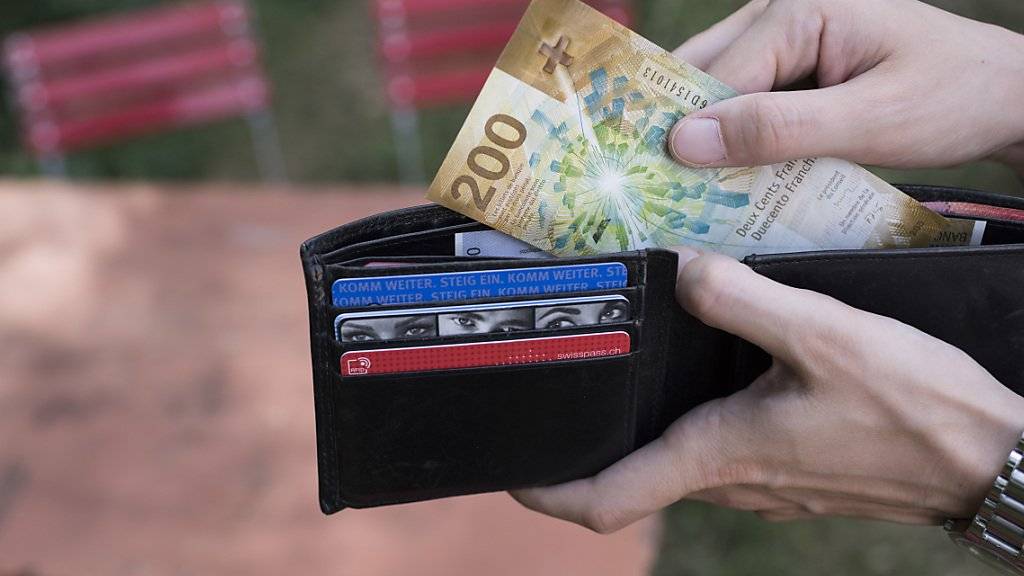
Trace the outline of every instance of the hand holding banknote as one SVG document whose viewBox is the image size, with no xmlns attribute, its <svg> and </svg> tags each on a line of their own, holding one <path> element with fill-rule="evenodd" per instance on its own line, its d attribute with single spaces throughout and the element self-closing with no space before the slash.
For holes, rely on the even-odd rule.
<svg viewBox="0 0 1024 576">
<path fill-rule="evenodd" d="M 519 491 L 513 495 L 527 507 L 604 532 L 616 530 L 686 497 L 755 512 L 769 520 L 789 520 L 821 515 L 839 515 L 921 524 L 972 516 L 1024 427 L 1024 401 L 960 350 L 897 321 L 854 309 L 829 297 L 779 284 L 728 258 L 682 249 L 677 298 L 690 313 L 711 326 L 736 334 L 774 355 L 774 366 L 748 388 L 732 396 L 703 405 L 677 421 L 658 439 L 592 478 L 547 488 Z"/>
<path fill-rule="evenodd" d="M 556 256 L 582 255 L 685 245 L 742 258 L 749 255 L 819 250 L 978 244 L 984 225 L 946 220 L 861 167 L 839 158 L 813 157 L 745 167 L 699 168 L 681 166 L 668 155 L 669 132 L 681 117 L 699 118 L 702 111 L 739 96 L 733 88 L 670 54 L 578 0 L 534 0 L 492 72 L 430 188 L 428 198 Z"/>
<path fill-rule="evenodd" d="M 1006 29 L 969 20 L 913 0 L 755 0 L 719 24 L 687 41 L 675 54 L 746 95 L 721 102 L 687 116 L 673 130 L 670 147 L 677 159 L 687 164 L 714 167 L 770 164 L 804 157 L 833 156 L 856 162 L 895 167 L 944 167 L 993 155 L 1015 166 L 1024 176 L 1024 116 L 1020 104 L 1024 98 L 1024 37 Z M 820 89 L 788 92 L 769 92 L 814 76 Z"/>
<path fill-rule="evenodd" d="M 897 321 L 854 309 L 828 297 L 778 284 L 729 259 L 682 249 L 677 295 L 682 306 L 703 322 L 751 341 L 774 356 L 774 366 L 747 389 L 728 398 L 708 403 L 680 419 L 659 439 L 592 478 L 553 487 L 520 491 L 513 496 L 530 508 L 604 532 L 616 530 L 678 500 L 688 498 L 756 512 L 769 520 L 789 520 L 824 515 L 840 515 L 920 524 L 973 515 L 1024 427 L 1024 401 L 960 350 Z M 822 90 L 747 95 L 727 100 L 688 115 L 676 128 L 672 140 L 676 156 L 688 156 L 691 164 L 748 165 L 826 153 L 891 166 L 940 166 L 997 154 L 1023 167 L 1024 111 L 1016 104 L 1024 90 L 1024 38 L 1007 31 L 962 19 L 913 1 L 838 0 L 758 0 L 684 45 L 678 54 L 747 93 L 784 86 L 816 71 Z"/>
</svg>

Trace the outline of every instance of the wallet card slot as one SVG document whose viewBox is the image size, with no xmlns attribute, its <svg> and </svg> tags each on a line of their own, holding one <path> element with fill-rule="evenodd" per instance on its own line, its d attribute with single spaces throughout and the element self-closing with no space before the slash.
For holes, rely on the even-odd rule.
<svg viewBox="0 0 1024 576">
<path fill-rule="evenodd" d="M 592 475 L 626 455 L 633 448 L 635 364 L 639 356 L 635 354 L 564 362 L 398 375 L 364 380 L 335 378 L 335 404 L 338 463 L 335 508 L 371 506 L 558 483 Z"/>
<path fill-rule="evenodd" d="M 587 293 L 598 294 L 640 285 L 644 275 L 644 253 L 625 253 L 601 257 L 541 261 L 525 259 L 451 262 L 379 268 L 346 267 L 337 265 L 327 266 L 318 281 L 331 309 L 337 313 L 374 309 L 403 309 L 425 304 L 441 306 L 463 303 L 510 300 L 519 297 L 538 299 L 556 298 Z"/>
<path fill-rule="evenodd" d="M 325 265 L 325 279 L 330 283 L 339 279 L 468 272 L 522 268 L 541 268 L 618 262 L 626 267 L 628 274 L 627 285 L 636 285 L 640 264 L 645 256 L 644 252 L 629 252 L 572 258 L 542 259 L 496 258 L 479 258 L 453 257 L 439 261 L 423 263 L 411 263 L 400 267 L 382 268 L 368 268 L 364 266 L 349 266 L 337 263 Z"/>
<path fill-rule="evenodd" d="M 373 257 L 400 256 L 404 254 L 413 253 L 422 255 L 455 256 L 454 247 L 454 235 L 458 233 L 491 229 L 477 222 L 467 223 L 386 237 L 351 244 L 320 255 L 319 259 L 322 264 L 333 264 L 358 258 Z"/>
<path fill-rule="evenodd" d="M 370 216 L 332 229 L 306 241 L 302 249 L 304 255 L 308 256 L 325 254 L 350 246 L 378 240 L 389 237 L 395 237 L 435 230 L 445 229 L 463 225 L 480 225 L 471 219 L 460 214 L 437 205 L 427 204 Z"/>
<path fill-rule="evenodd" d="M 460 377 L 476 375 L 484 375 L 497 371 L 519 370 L 535 368 L 547 368 L 553 370 L 570 367 L 577 367 L 583 364 L 613 359 L 638 358 L 644 350 L 633 348 L 630 352 L 623 354 L 582 358 L 525 364 L 512 364 L 493 366 L 482 366 L 386 374 L 376 374 L 354 377 L 347 377 L 341 374 L 337 365 L 331 369 L 332 376 L 348 383 L 365 383 L 369 385 L 377 381 L 388 380 L 418 379 L 424 376 L 439 376 Z M 564 334 L 566 336 L 599 333 L 604 332 L 599 330 Z M 611 327 L 618 331 L 626 331 L 627 326 Z"/>
<path fill-rule="evenodd" d="M 331 318 L 331 323 L 334 323 L 338 315 L 379 311 L 392 311 L 396 309 L 415 311 L 426 309 L 456 307 L 477 304 L 506 303 L 513 306 L 521 303 L 550 300 L 564 300 L 584 297 L 623 296 L 629 299 L 634 316 L 640 312 L 638 305 L 642 291 L 640 287 L 630 287 L 605 290 L 578 292 L 487 297 L 437 302 L 422 302 L 413 304 L 391 305 L 386 306 L 378 305 L 339 308 L 332 306 L 328 308 Z"/>
<path fill-rule="evenodd" d="M 1024 224 L 1018 222 L 1014 222 L 995 220 L 987 220 L 987 224 L 983 240 L 983 246 L 1024 244 Z"/>
<path fill-rule="evenodd" d="M 423 255 L 419 256 L 412 255 L 408 256 L 377 256 L 363 257 L 336 263 L 347 268 L 381 269 L 387 267 L 403 267 L 430 264 L 443 264 L 453 262 L 464 262 L 479 263 L 500 260 L 515 260 L 515 258 L 483 257 L 477 256 Z M 384 266 L 367 266 L 370 264 L 381 264 Z"/>
<path fill-rule="evenodd" d="M 330 344 L 339 357 L 343 353 L 368 350 L 414 348 L 460 344 L 468 344 L 509 341 L 540 338 L 550 338 L 621 331 L 630 334 L 632 351 L 637 351 L 641 349 L 637 336 L 640 323 L 639 319 L 633 319 L 629 321 L 578 327 L 564 330 L 540 329 L 519 331 L 440 336 L 420 339 L 385 341 L 353 342 L 342 342 L 335 340 Z"/>
</svg>

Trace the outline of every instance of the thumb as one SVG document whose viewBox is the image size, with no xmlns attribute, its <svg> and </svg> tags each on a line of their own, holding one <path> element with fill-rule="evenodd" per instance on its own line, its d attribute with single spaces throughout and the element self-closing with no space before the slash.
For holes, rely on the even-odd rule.
<svg viewBox="0 0 1024 576">
<path fill-rule="evenodd" d="M 751 449 L 770 427 L 778 413 L 759 399 L 764 387 L 755 386 L 723 399 L 713 400 L 688 413 L 674 423 L 665 434 L 595 476 L 555 486 L 515 491 L 512 496 L 526 507 L 559 518 L 575 522 L 602 533 L 615 531 L 693 492 L 735 482 L 755 482 L 757 478 L 737 478 L 728 468 L 740 457 L 753 455 Z M 677 283 L 677 299 L 692 315 L 709 325 L 747 339 L 783 361 L 797 361 L 802 350 L 795 344 L 807 330 L 822 331 L 836 321 L 842 326 L 844 306 L 828 297 L 778 284 L 730 258 L 717 255 L 704 255 L 686 247 L 677 249 L 680 267 Z"/>
<path fill-rule="evenodd" d="M 801 158 L 825 156 L 860 161 L 866 156 L 864 148 L 871 136 L 866 132 L 873 124 L 863 103 L 866 99 L 857 97 L 861 82 L 853 82 L 822 89 L 792 92 L 757 93 L 741 96 L 721 102 L 686 117 L 676 124 L 669 137 L 670 152 L 678 162 L 692 167 L 705 168 L 732 166 L 762 166 Z"/>
<path fill-rule="evenodd" d="M 728 332 L 756 345 L 789 366 L 801 366 L 807 353 L 806 342 L 816 342 L 833 333 L 836 327 L 849 325 L 853 309 L 825 295 L 784 285 L 759 274 L 734 259 L 721 255 L 701 254 L 685 247 L 678 247 L 679 269 L 676 290 L 677 300 L 687 312 L 707 325 Z"/>
<path fill-rule="evenodd" d="M 510 493 L 519 503 L 534 511 L 579 524 L 600 533 L 614 532 L 679 500 L 691 493 L 718 486 L 719 468 L 725 464 L 724 455 L 732 452 L 740 431 L 717 426 L 726 398 L 704 404 L 681 418 L 662 436 L 624 458 L 595 476 L 554 486 L 520 490 Z"/>
</svg>

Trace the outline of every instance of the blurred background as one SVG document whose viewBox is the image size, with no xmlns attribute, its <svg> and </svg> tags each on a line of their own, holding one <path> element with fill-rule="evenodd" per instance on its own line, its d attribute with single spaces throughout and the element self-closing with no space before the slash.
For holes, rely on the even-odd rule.
<svg viewBox="0 0 1024 576">
<path fill-rule="evenodd" d="M 363 575 L 576 574 L 980 574 L 985 570 L 949 545 L 941 531 L 841 520 L 765 525 L 751 515 L 685 503 L 614 536 L 600 537 L 520 509 L 506 495 L 487 495 L 322 517 L 316 506 L 312 400 L 305 299 L 296 249 L 303 239 L 370 213 L 421 203 L 424 187 L 447 151 L 482 80 L 515 22 L 515 0 L 266 0 L 184 3 L 150 0 L 41 0 L 0 5 L 5 71 L 0 114 L 0 576 L 103 574 L 279 574 L 285 571 Z M 608 0 L 594 3 L 669 50 L 742 5 L 738 0 Z M 880 173 L 891 182 L 940 183 L 1014 194 L 1024 192 L 1012 173 L 993 163 L 981 163 L 950 170 Z M 934 0 L 935 6 L 1024 31 L 1024 4 L 1017 0 Z M 965 91 L 965 105 L 985 94 Z M 459 18 L 436 16 L 457 9 Z"/>
<path fill-rule="evenodd" d="M 273 91 L 273 107 L 289 178 L 296 182 L 388 182 L 398 179 L 398 166 L 389 115 L 392 108 L 387 97 L 374 13 L 367 1 L 343 0 L 252 0 L 265 64 Z M 69 173 L 75 178 L 134 180 L 253 180 L 258 175 L 245 123 L 227 122 L 183 132 L 176 132 L 79 153 L 69 159 Z M 741 0 L 634 0 L 631 4 L 638 31 L 669 50 L 744 4 Z M 7 3 L 0 10 L 0 34 L 4 35 L 52 23 L 67 22 L 161 4 L 154 0 L 43 0 L 35 2 Z M 440 164 L 468 110 L 468 104 L 433 107 L 422 113 L 420 130 L 425 173 L 431 176 Z M 1016 180 L 998 167 L 985 165 L 952 171 L 888 175 L 895 181 L 939 182 L 999 190 L 1019 190 Z M 973 18 L 994 22 L 1018 31 L 1024 21 L 1024 5 L 1013 0 L 933 0 L 933 4 Z M 11 175 L 34 175 L 35 164 L 19 145 L 16 120 L 8 101 L 0 110 L 0 172 Z M 965 94 L 965 105 L 984 94 Z"/>
</svg>

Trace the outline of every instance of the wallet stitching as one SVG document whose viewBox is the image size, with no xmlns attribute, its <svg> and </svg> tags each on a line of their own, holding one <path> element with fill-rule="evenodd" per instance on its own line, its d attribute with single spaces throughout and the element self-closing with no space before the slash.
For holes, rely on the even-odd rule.
<svg viewBox="0 0 1024 576">
<path fill-rule="evenodd" d="M 816 256 L 810 256 L 803 258 L 798 257 L 776 262 L 759 262 L 755 259 L 749 265 L 755 269 L 763 269 L 810 263 L 830 263 L 852 261 L 864 262 L 904 260 L 926 260 L 952 258 L 990 259 L 995 258 L 1004 258 L 1008 256 L 1024 256 L 1024 248 L 1018 248 L 1014 250 L 1002 250 L 998 252 L 976 250 L 957 252 L 947 252 L 928 254 L 894 254 L 875 256 L 862 256 L 855 254 L 828 257 Z"/>
<path fill-rule="evenodd" d="M 630 453 L 635 443 L 636 424 L 637 394 L 639 387 L 636 382 L 637 378 L 637 365 L 642 354 L 635 354 L 630 360 L 629 364 L 628 383 L 629 387 L 628 394 L 631 399 L 631 404 L 629 417 L 625 419 L 623 433 L 622 458 Z"/>
<path fill-rule="evenodd" d="M 644 432 L 644 437 L 648 438 L 657 430 L 658 424 L 661 420 L 665 399 L 665 390 L 667 373 L 654 374 L 652 369 L 652 375 L 657 383 L 655 387 L 655 392 L 648 404 L 647 428 Z M 648 284 L 647 279 L 649 275 L 651 261 L 663 260 L 667 266 L 671 264 L 671 259 L 668 255 L 655 251 L 645 251 L 644 272 L 643 279 L 638 281 L 639 285 L 645 288 Z M 646 304 L 652 300 L 646 297 L 646 290 L 641 290 L 644 300 L 644 307 L 643 312 L 645 319 L 649 311 Z M 644 359 L 651 357 L 649 355 L 655 352 L 648 350 Z M 634 438 L 634 448 L 640 448 L 635 445 L 635 436 Z M 639 397 L 636 405 L 639 406 Z M 639 395 L 639 386 L 637 394 Z"/>
<path fill-rule="evenodd" d="M 659 416 L 654 406 L 660 406 L 663 399 L 663 393 L 664 383 L 662 382 L 657 385 L 657 390 L 656 397 L 652 399 L 652 408 L 647 410 L 648 414 L 647 419 L 647 428 L 644 432 L 645 437 L 650 435 L 651 431 L 655 430 Z M 648 262 L 652 258 L 656 259 L 660 256 L 656 253 L 647 252 L 647 259 L 644 263 L 643 286 L 646 287 L 649 270 Z M 646 319 L 648 311 L 648 299 L 644 297 L 644 308 L 642 312 Z M 634 405 L 639 406 L 639 399 L 638 397 Z M 644 357 L 647 358 L 651 353 L 649 350 Z M 636 440 L 634 435 L 634 447 L 639 448 L 635 446 Z M 639 396 L 639 385 L 636 394 Z"/>
<path fill-rule="evenodd" d="M 336 434 L 328 432 L 327 442 L 330 446 L 329 453 L 324 456 L 324 462 L 321 462 L 329 489 L 334 495 L 332 505 L 344 504 L 339 478 L 337 472 L 341 465 L 341 459 Z M 325 268 L 319 253 L 313 256 L 313 270 L 317 293 L 315 298 L 318 316 L 321 325 L 328 312 L 327 301 L 327 295 L 323 285 L 327 278 Z M 333 380 L 330 368 L 331 348 L 323 343 L 322 326 L 317 331 L 317 340 L 313 345 L 319 349 L 317 369 L 320 373 L 317 380 L 322 384 Z M 324 415 L 329 423 L 337 422 L 337 414 L 334 409 L 334 392 L 322 385 L 315 387 L 319 397 L 330 396 L 322 402 Z"/>
<path fill-rule="evenodd" d="M 626 443 L 624 454 L 629 454 L 636 446 L 638 415 L 640 404 L 640 384 L 638 380 L 641 372 L 638 368 L 641 364 L 641 359 L 647 358 L 650 352 L 645 345 L 642 353 L 634 357 L 630 367 L 631 404 L 630 427 L 624 436 Z M 647 312 L 648 300 L 645 296 L 646 281 L 648 273 L 648 261 L 650 254 L 645 251 L 637 266 L 637 272 L 636 285 L 638 289 L 636 293 L 641 300 L 640 314 L 641 318 L 636 324 L 636 330 L 641 347 L 649 327 L 643 325 Z"/>
<path fill-rule="evenodd" d="M 1024 203 L 1021 198 L 1015 196 L 955 187 L 931 185 L 897 184 L 897 188 L 911 195 L 917 194 L 921 196 L 938 198 L 938 201 L 968 201 L 1004 207 L 1021 207 Z M 926 199 L 922 201 L 930 201 Z"/>
</svg>

